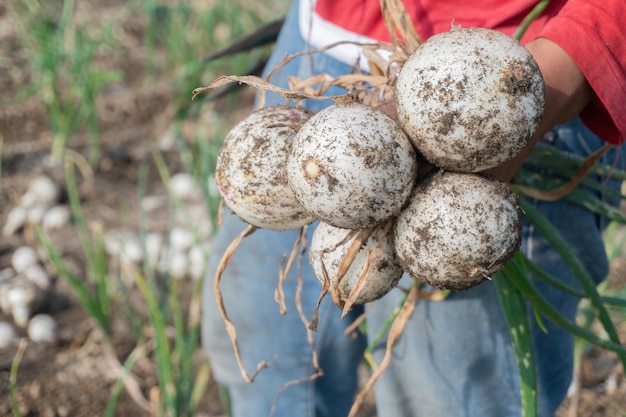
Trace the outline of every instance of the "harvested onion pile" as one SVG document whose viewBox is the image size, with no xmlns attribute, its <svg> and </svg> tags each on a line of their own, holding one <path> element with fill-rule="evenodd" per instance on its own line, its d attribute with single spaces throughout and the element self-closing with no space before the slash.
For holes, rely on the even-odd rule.
<svg viewBox="0 0 626 417">
<path fill-rule="evenodd" d="M 308 256 L 312 264 L 329 263 L 315 268 L 318 279 L 333 291 L 333 301 L 342 307 L 348 299 L 362 303 L 380 298 L 395 286 L 396 274 L 374 273 L 373 256 L 351 256 L 349 266 L 358 275 L 367 268 L 372 277 L 357 286 L 337 283 L 328 270 L 345 277 L 345 271 L 337 272 L 339 261 L 325 261 L 327 254 L 337 250 L 338 233 L 348 240 L 352 230 L 379 228 L 391 221 L 386 230 L 393 238 L 392 262 L 397 263 L 415 279 L 440 289 L 462 290 L 478 284 L 502 267 L 516 253 L 522 236 L 516 197 L 503 182 L 479 173 L 510 161 L 525 147 L 542 119 L 545 93 L 541 73 L 531 54 L 515 40 L 491 29 L 454 29 L 432 37 L 396 63 L 396 69 L 379 88 L 363 89 L 362 84 L 345 82 L 350 95 L 335 97 L 336 103 L 313 115 L 298 107 L 276 106 L 257 110 L 234 128 L 223 143 L 215 175 L 226 206 L 253 227 L 284 230 L 305 226 L 317 219 L 322 222 L 314 236 L 313 248 L 320 248 Z M 246 82 L 262 90 L 271 90 L 289 99 L 317 98 L 302 91 L 280 89 L 252 77 L 223 77 L 207 89 L 232 81 Z M 397 120 L 379 109 L 391 99 L 397 102 Z M 355 288 L 364 295 L 351 294 L 346 288 Z M 361 243 L 363 251 L 369 244 L 366 238 Z"/>
<path fill-rule="evenodd" d="M 511 160 L 527 145 L 542 119 L 545 93 L 542 75 L 531 54 L 518 42 L 494 30 L 453 28 L 422 43 L 410 26 L 399 1 L 388 0 L 383 12 L 390 33 L 400 33 L 403 41 L 392 35 L 392 45 L 378 44 L 366 49 L 373 75 L 349 74 L 330 80 L 325 75 L 306 80 L 292 80 L 292 89 L 282 89 L 254 76 L 226 76 L 194 91 L 194 95 L 232 82 L 245 83 L 260 90 L 262 101 L 267 90 L 279 94 L 294 107 L 278 106 L 256 111 L 231 131 L 221 148 L 216 177 L 226 207 L 250 225 L 225 252 L 215 276 L 216 297 L 245 380 L 253 380 L 242 367 L 233 323 L 228 319 L 219 288 L 220 278 L 239 242 L 256 228 L 279 230 L 304 227 L 318 219 L 307 258 L 322 286 L 320 299 L 330 292 L 332 299 L 345 313 L 352 305 L 376 301 L 395 287 L 404 271 L 416 281 L 440 289 L 463 290 L 483 282 L 508 262 L 520 247 L 521 223 L 517 198 L 505 183 L 482 172 Z M 414 285 L 389 333 L 387 353 L 381 365 L 357 399 L 350 415 L 354 415 L 361 401 L 390 358 L 390 350 L 405 325 L 420 294 L 418 285 Z M 330 99 L 336 103 L 311 116 L 296 105 L 302 99 Z M 344 96 L 323 96 L 326 87 L 339 84 L 349 92 Z M 389 61 L 377 54 L 380 49 L 388 51 Z M 315 314 L 308 327 L 313 330 L 317 319 Z M 294 254 L 305 233 L 294 246 Z M 295 58 L 287 57 L 280 65 Z"/>
</svg>

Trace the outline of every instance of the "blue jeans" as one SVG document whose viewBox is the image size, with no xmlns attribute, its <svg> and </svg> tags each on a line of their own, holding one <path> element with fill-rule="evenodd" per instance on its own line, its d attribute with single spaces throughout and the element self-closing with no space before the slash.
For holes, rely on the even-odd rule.
<svg viewBox="0 0 626 417">
<path fill-rule="evenodd" d="M 259 230 L 243 240 L 222 276 L 221 288 L 227 311 L 236 328 L 243 361 L 248 372 L 253 373 L 259 361 L 270 361 L 270 367 L 262 371 L 252 384 L 245 383 L 239 371 L 225 327 L 217 308 L 213 288 L 214 272 L 226 247 L 247 225 L 228 213 L 215 237 L 214 247 L 204 286 L 202 339 L 212 365 L 215 378 L 228 389 L 232 402 L 233 417 L 267 417 L 274 406 L 274 417 L 341 417 L 347 415 L 357 390 L 357 368 L 362 361 L 367 339 L 375 337 L 402 297 L 401 290 L 395 290 L 373 304 L 367 316 L 367 334 L 349 338 L 343 332 L 364 309 L 357 306 L 342 320 L 339 309 L 326 296 L 320 307 L 318 331 L 313 334 L 313 341 L 324 376 L 307 380 L 315 371 L 305 327 L 297 312 L 295 298 L 298 272 L 303 280 L 301 298 L 304 313 L 310 320 L 321 288 L 304 258 L 299 272 L 294 268 L 283 285 L 288 313 L 281 315 L 274 296 L 281 259 L 292 250 L 298 231 L 278 232 Z M 375 386 L 378 415 L 382 417 L 441 416 L 521 417 L 518 373 L 508 329 L 493 284 L 488 281 L 469 290 L 452 294 L 443 302 L 419 301 L 407 327 L 394 349 L 390 366 Z M 539 416 L 550 417 L 564 398 L 571 380 L 573 339 L 569 333 L 547 321 L 548 333 L 544 334 L 530 317 L 538 378 Z M 601 220 L 590 212 L 562 201 L 552 202 L 535 201 L 536 206 L 548 217 L 575 249 L 598 283 L 607 275 L 608 267 L 601 235 Z M 575 286 L 576 281 L 558 255 L 537 231 L 525 223 L 521 249 L 539 266 Z M 289 74 L 304 78 L 323 72 L 333 76 L 350 72 L 350 67 L 323 54 L 293 60 L 274 75 L 271 82 L 285 87 Z M 585 156 L 602 144 L 599 140 L 575 120 L 554 130 L 548 135 L 553 145 Z M 288 17 L 268 68 L 273 68 L 285 55 L 302 51 L 306 46 L 297 28 L 297 5 L 296 1 Z M 579 300 L 540 283 L 536 283 L 544 295 L 567 317 L 573 320 Z M 305 106 L 319 110 L 330 102 L 308 101 Z M 265 105 L 284 103 L 281 99 L 269 93 Z M 384 353 L 384 342 L 372 352 L 378 362 Z M 327 94 L 342 94 L 342 90 L 331 90 Z M 612 161 L 614 153 L 604 156 Z M 405 276 L 401 285 L 411 281 Z"/>
</svg>

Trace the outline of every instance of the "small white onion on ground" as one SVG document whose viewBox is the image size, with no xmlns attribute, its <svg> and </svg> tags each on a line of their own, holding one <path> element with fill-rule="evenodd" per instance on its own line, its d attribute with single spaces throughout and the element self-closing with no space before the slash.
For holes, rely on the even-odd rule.
<svg viewBox="0 0 626 417">
<path fill-rule="evenodd" d="M 0 321 L 0 348 L 4 348 L 10 346 L 18 340 L 18 336 L 16 331 L 10 323 L 4 321 Z"/>
<path fill-rule="evenodd" d="M 477 172 L 497 166 L 513 158 L 527 145 L 542 119 L 545 99 L 545 89 L 541 72 L 530 52 L 516 40 L 498 31 L 481 28 L 455 29 L 430 37 L 410 56 L 401 69 L 396 85 L 398 119 L 418 150 L 432 163 L 447 170 L 462 172 Z"/>
<path fill-rule="evenodd" d="M 39 175 L 32 180 L 30 184 L 24 199 L 24 203 L 30 203 L 30 199 L 34 203 L 49 205 L 55 204 L 58 200 L 61 192 L 60 188 L 55 181 L 46 175 Z"/>
<path fill-rule="evenodd" d="M 145 257 L 144 261 L 150 265 L 153 266 L 157 265 L 159 259 L 164 246 L 164 238 L 162 234 L 157 232 L 151 232 L 146 235 L 144 245 L 145 243 Z"/>
<path fill-rule="evenodd" d="M 119 256 L 122 247 L 121 238 L 117 232 L 109 231 L 103 236 L 104 251 L 110 256 L 115 257 Z"/>
<path fill-rule="evenodd" d="M 507 184 L 494 178 L 477 174 L 452 173 L 440 171 L 418 184 L 407 208 L 398 216 L 394 231 L 394 244 L 400 262 L 405 270 L 414 278 L 441 289 L 463 290 L 478 284 L 502 267 L 515 253 L 521 243 L 521 223 L 517 196 L 510 191 Z"/>
<path fill-rule="evenodd" d="M 46 270 L 41 264 L 38 263 L 28 266 L 23 273 L 23 277 L 34 283 L 36 285 L 43 290 L 47 290 L 52 283 L 51 277 Z"/>
<path fill-rule="evenodd" d="M 45 215 L 49 208 L 49 206 L 42 204 L 33 204 L 32 206 L 28 207 L 27 212 L 27 222 L 31 225 L 38 225 L 42 224 Z"/>
<path fill-rule="evenodd" d="M 19 274 L 23 273 L 29 266 L 33 265 L 38 263 L 40 259 L 35 249 L 29 246 L 19 246 L 14 252 L 11 259 L 11 263 L 14 270 Z"/>
<path fill-rule="evenodd" d="M 105 252 L 112 257 L 116 257 L 120 256 L 124 246 L 124 242 L 132 237 L 133 233 L 127 230 L 116 229 L 114 230 L 108 230 L 105 234 L 103 240 Z"/>
<path fill-rule="evenodd" d="M 169 235 L 169 243 L 171 248 L 176 251 L 183 252 L 187 251 L 195 242 L 195 237 L 193 232 L 189 229 L 177 226 L 171 228 Z"/>
<path fill-rule="evenodd" d="M 27 208 L 20 205 L 12 208 L 9 212 L 5 223 L 3 227 L 2 232 L 3 236 L 9 236 L 13 235 L 19 231 L 25 224 L 27 220 L 28 213 Z"/>
<path fill-rule="evenodd" d="M 72 215 L 70 209 L 66 206 L 58 205 L 52 207 L 44 213 L 42 220 L 42 226 L 44 230 L 55 230 L 63 227 L 70 223 Z"/>
<path fill-rule="evenodd" d="M 203 201 L 203 193 L 193 176 L 185 172 L 181 172 L 173 175 L 170 179 L 170 186 L 172 194 L 176 197 L 186 202 Z"/>
<path fill-rule="evenodd" d="M 397 215 L 406 202 L 414 185 L 417 171 L 416 154 L 411 142 L 396 121 L 373 107 L 357 103 L 347 104 L 333 104 L 313 116 L 298 132 L 287 166 L 289 184 L 304 207 L 323 221 L 338 227 L 358 229 L 371 227 Z"/>
<path fill-rule="evenodd" d="M 51 316 L 47 314 L 37 314 L 30 319 L 27 328 L 27 334 L 31 340 L 37 343 L 50 343 L 56 341 L 58 337 L 58 326 L 56 320 Z"/>
<path fill-rule="evenodd" d="M 186 228 L 193 228 L 194 236 L 197 236 L 202 239 L 209 239 L 212 235 L 212 224 L 206 203 L 204 201 L 200 202 L 196 202 L 187 204 L 184 210 L 176 210 L 174 213 L 174 224 Z"/>
<path fill-rule="evenodd" d="M 126 262 L 137 265 L 143 261 L 144 257 L 144 251 L 143 246 L 139 237 L 135 234 L 131 234 L 123 243 L 122 250 L 120 254 L 120 259 L 122 262 Z"/>
<path fill-rule="evenodd" d="M 140 206 L 142 211 L 149 212 L 153 212 L 159 209 L 167 207 L 168 199 L 165 195 L 150 195 L 145 197 L 141 201 Z"/>
<path fill-rule="evenodd" d="M 202 278 L 206 272 L 206 268 L 209 254 L 211 249 L 211 245 L 206 243 L 200 243 L 202 244 L 197 244 L 191 247 L 188 253 L 189 261 L 189 269 L 188 273 L 192 279 L 197 280 Z"/>
<path fill-rule="evenodd" d="M 286 168 L 287 160 L 296 132 L 310 117 L 310 113 L 303 109 L 284 106 L 272 106 L 257 110 L 233 127 L 224 140 L 219 153 L 216 165 L 215 179 L 224 202 L 229 209 L 244 221 L 257 227 L 273 230 L 283 230 L 296 229 L 312 222 L 315 218 L 303 208 L 288 185 Z"/>
<path fill-rule="evenodd" d="M 391 230 L 385 230 L 384 225 L 378 225 L 364 242 L 338 286 L 340 300 L 332 300 L 343 309 L 343 304 L 347 301 L 350 294 L 358 282 L 362 272 L 365 271 L 369 261 L 369 273 L 356 299 L 354 304 L 364 304 L 381 298 L 395 287 L 404 272 L 396 257 L 393 246 Z M 335 227 L 321 221 L 316 227 L 313 234 L 309 251 L 309 261 L 319 282 L 324 284 L 324 267 L 327 273 L 331 286 L 335 283 L 342 262 L 354 241 L 356 235 L 346 240 L 349 233 L 355 234 L 359 231 Z"/>
<path fill-rule="evenodd" d="M 26 326 L 29 319 L 32 315 L 41 305 L 44 300 L 44 293 L 37 285 L 19 276 L 9 282 L 5 283 L 8 287 L 5 294 L 6 300 L 2 302 L 6 302 L 16 325 L 22 327 Z"/>
<path fill-rule="evenodd" d="M 158 265 L 160 273 L 168 274 L 175 279 L 181 279 L 187 276 L 189 265 L 189 260 L 187 252 L 180 251 L 173 248 L 171 248 L 163 253 Z"/>
</svg>

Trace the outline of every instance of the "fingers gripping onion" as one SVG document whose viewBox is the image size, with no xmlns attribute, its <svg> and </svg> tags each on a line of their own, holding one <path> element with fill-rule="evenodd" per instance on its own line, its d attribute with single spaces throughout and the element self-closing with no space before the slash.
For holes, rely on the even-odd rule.
<svg viewBox="0 0 626 417">
<path fill-rule="evenodd" d="M 498 270 L 514 255 L 521 242 L 521 224 L 516 195 L 510 192 L 507 184 L 494 178 L 475 174 L 455 173 L 440 171 L 422 182 L 417 186 L 408 206 L 398 217 L 394 231 L 394 243 L 397 255 L 404 269 L 413 277 L 441 289 L 463 290 L 478 284 Z"/>
<path fill-rule="evenodd" d="M 296 198 L 288 184 L 286 169 L 287 160 L 296 132 L 310 117 L 310 113 L 303 109 L 284 106 L 273 106 L 258 110 L 233 127 L 224 140 L 218 156 L 215 173 L 215 179 L 224 202 L 229 209 L 243 220 L 256 227 L 274 230 L 287 230 L 301 227 L 312 222 L 315 218 L 303 208 Z"/>
</svg>

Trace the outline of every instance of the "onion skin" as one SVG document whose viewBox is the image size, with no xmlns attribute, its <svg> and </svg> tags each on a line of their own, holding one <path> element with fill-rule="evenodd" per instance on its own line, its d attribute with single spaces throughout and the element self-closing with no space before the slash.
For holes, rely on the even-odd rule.
<svg viewBox="0 0 626 417">
<path fill-rule="evenodd" d="M 402 275 L 403 271 L 394 251 L 392 234 L 382 226 L 377 226 L 363 244 L 344 275 L 338 284 L 339 296 L 337 300 L 333 299 L 338 306 L 342 308 L 359 279 L 360 275 L 369 264 L 369 273 L 358 296 L 355 300 L 355 304 L 363 304 L 374 301 L 384 296 L 396 286 Z M 324 284 L 324 277 L 323 268 L 327 273 L 332 288 L 334 284 L 342 262 L 355 239 L 355 237 L 343 242 L 348 234 L 355 231 L 339 228 L 320 222 L 316 227 L 313 234 L 309 251 L 309 261 L 319 282 Z"/>
<path fill-rule="evenodd" d="M 289 183 L 297 198 L 307 210 L 323 221 L 337 227 L 353 229 L 369 228 L 397 215 L 405 204 L 415 183 L 417 171 L 416 153 L 409 139 L 395 120 L 373 107 L 356 103 L 346 104 L 334 104 L 315 114 L 298 132 L 287 166 Z"/>
<path fill-rule="evenodd" d="M 215 179 L 224 203 L 230 210 L 244 221 L 256 227 L 272 230 L 281 231 L 299 228 L 314 221 L 315 217 L 306 211 L 297 200 L 288 183 L 286 169 L 287 160 L 296 132 L 310 117 L 310 113 L 303 109 L 284 106 L 273 106 L 259 109 L 233 127 L 224 140 L 216 164 Z"/>
<path fill-rule="evenodd" d="M 398 119 L 418 150 L 432 163 L 443 169 L 459 172 L 477 172 L 491 169 L 512 159 L 530 142 L 543 117 L 545 101 L 545 86 L 538 66 L 530 52 L 516 40 L 498 31 L 481 28 L 455 29 L 435 35 L 422 44 L 404 63 L 397 80 L 396 88 Z"/>
<path fill-rule="evenodd" d="M 405 270 L 414 278 L 440 289 L 463 290 L 479 284 L 506 264 L 520 247 L 522 230 L 517 195 L 510 191 L 507 184 L 490 176 L 439 171 L 426 179 L 417 186 L 408 206 L 398 217 L 394 230 L 394 246 L 400 262 Z"/>
</svg>

